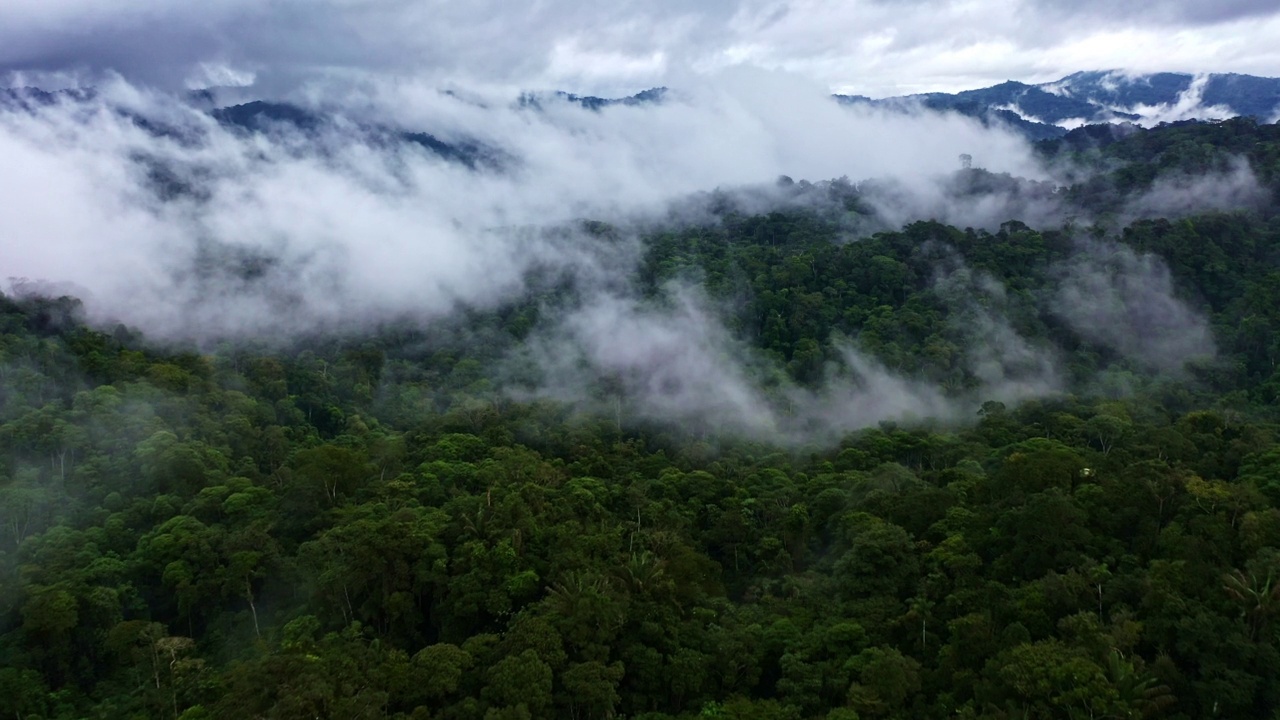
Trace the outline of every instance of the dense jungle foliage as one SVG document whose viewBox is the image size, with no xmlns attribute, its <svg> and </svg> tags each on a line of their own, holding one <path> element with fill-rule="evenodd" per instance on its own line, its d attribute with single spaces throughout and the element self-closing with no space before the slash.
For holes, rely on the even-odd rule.
<svg viewBox="0 0 1280 720">
<path fill-rule="evenodd" d="M 1069 390 L 1018 404 L 984 403 L 964 424 L 884 424 L 801 449 L 720 436 L 711 430 L 580 414 L 553 401 L 513 399 L 488 372 L 572 287 L 467 317 L 454 327 L 302 341 L 286 350 L 229 344 L 206 352 L 154 345 L 130 329 L 86 327 L 77 300 L 17 292 L 0 298 L 0 718 L 624 718 L 766 720 L 908 718 L 1280 718 L 1280 416 L 1280 220 L 1268 209 L 1135 221 L 1122 228 L 1033 229 L 1015 219 L 993 233 L 926 222 L 856 240 L 841 216 L 799 208 L 652 234 L 637 281 L 656 293 L 671 278 L 693 277 L 731 308 L 728 325 L 802 384 L 818 382 L 842 336 L 896 371 L 961 394 L 982 387 L 964 360 L 963 317 L 935 280 L 940 257 L 993 277 L 1007 289 L 1006 315 L 1019 332 L 1062 349 Z M 1181 299 L 1210 320 L 1217 353 L 1178 372 L 1157 372 L 1082 337 L 1045 308 L 1054 262 L 1077 251 L 1081 235 L 1163 259 Z M 1041 149 L 1099 170 L 1065 194 L 1102 218 L 1168 172 L 1205 172 L 1243 156 L 1270 191 L 1280 179 L 1280 132 L 1240 120 L 1128 132 L 1082 130 Z"/>
</svg>

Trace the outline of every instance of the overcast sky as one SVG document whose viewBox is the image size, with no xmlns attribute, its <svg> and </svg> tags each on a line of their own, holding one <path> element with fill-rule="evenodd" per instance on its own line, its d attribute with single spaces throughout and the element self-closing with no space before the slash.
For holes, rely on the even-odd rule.
<svg viewBox="0 0 1280 720">
<path fill-rule="evenodd" d="M 67 83 L 113 70 L 136 82 L 171 88 L 257 83 L 260 88 L 287 87 L 314 75 L 401 75 L 452 83 L 604 93 L 630 92 L 741 64 L 793 71 L 838 91 L 878 96 L 979 87 L 1006 80 L 1048 81 L 1082 69 L 1280 74 L 1280 4 L 1273 0 L 626 0 L 533 0 L 526 2 L 471 0 L 3 0 L 0 4 L 0 70 L 11 82 Z"/>
</svg>

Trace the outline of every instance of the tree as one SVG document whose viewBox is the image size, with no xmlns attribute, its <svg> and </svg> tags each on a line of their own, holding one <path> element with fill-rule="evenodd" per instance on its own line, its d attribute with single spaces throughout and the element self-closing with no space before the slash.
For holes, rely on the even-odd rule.
<svg viewBox="0 0 1280 720">
<path fill-rule="evenodd" d="M 624 672 L 621 662 L 607 665 L 599 661 L 593 660 L 582 663 L 573 664 L 561 674 L 560 681 L 568 698 L 570 716 L 575 719 L 613 718 L 616 705 L 622 700 L 616 691 Z"/>
<path fill-rule="evenodd" d="M 497 709 L 525 708 L 532 716 L 542 717 L 552 704 L 552 687 L 553 675 L 550 667 L 530 649 L 519 654 L 505 657 L 489 669 L 486 675 L 487 683 L 482 693 L 485 700 Z"/>
<path fill-rule="evenodd" d="M 921 687 L 919 675 L 921 667 L 919 662 L 890 647 L 867 648 L 852 660 L 852 664 L 858 679 L 851 684 L 848 693 L 848 703 L 860 716 L 871 717 L 895 716 L 905 711 L 908 699 L 916 695 Z"/>
</svg>

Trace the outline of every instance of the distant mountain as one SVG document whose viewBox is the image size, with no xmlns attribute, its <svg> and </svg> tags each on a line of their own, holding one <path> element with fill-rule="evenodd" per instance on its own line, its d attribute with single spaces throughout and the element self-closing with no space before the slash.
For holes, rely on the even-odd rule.
<svg viewBox="0 0 1280 720">
<path fill-rule="evenodd" d="M 1037 86 L 1051 93 L 1077 99 L 1106 108 L 1126 109 L 1157 121 L 1168 119 L 1190 119 L 1186 117 L 1165 118 L 1160 115 L 1163 110 L 1204 115 L 1211 110 L 1230 116 L 1253 116 L 1264 121 L 1274 120 L 1280 111 L 1280 79 L 1229 73 L 1200 75 L 1174 73 L 1128 76 L 1115 72 L 1077 72 L 1057 82 Z"/>
<path fill-rule="evenodd" d="M 1192 119 L 1211 120 L 1250 115 L 1266 123 L 1280 119 L 1280 79 L 1236 74 L 1204 74 L 1159 73 L 1137 76 L 1116 71 L 1078 72 L 1050 83 L 1030 84 L 1011 80 L 989 87 L 953 93 L 929 93 L 878 99 L 857 95 L 834 95 L 844 105 L 876 107 L 911 113 L 922 108 L 971 116 L 986 124 L 1012 128 L 1034 141 L 1061 139 L 1073 130 L 1093 125 L 1150 125 Z M 519 162 L 501 149 L 472 138 L 418 128 L 398 129 L 372 121 L 356 122 L 335 113 L 264 100 L 218 106 L 219 94 L 205 89 L 187 94 L 185 101 L 216 119 L 222 125 L 239 132 L 269 132 L 283 128 L 317 137 L 334 127 L 375 143 L 406 143 L 418 146 L 446 160 L 475 169 L 503 169 Z M 518 108 L 540 113 L 557 102 L 596 112 L 618 106 L 659 105 L 667 99 L 668 89 L 660 86 L 625 97 L 609 98 L 563 92 L 526 92 L 515 101 Z M 85 102 L 96 97 L 94 89 L 49 92 L 34 88 L 0 88 L 0 108 L 30 111 L 62 102 Z M 118 110 L 149 132 L 180 138 L 191 130 L 166 127 L 126 110 Z"/>
<path fill-rule="evenodd" d="M 598 111 L 610 106 L 634 106 L 660 103 L 668 91 L 667 87 L 657 87 L 648 89 L 627 97 L 615 98 L 606 98 L 594 96 L 583 96 L 562 91 L 557 91 L 553 93 L 523 93 L 519 100 L 520 106 L 538 109 L 542 109 L 542 103 L 549 97 L 575 104 L 589 110 Z"/>
<path fill-rule="evenodd" d="M 285 125 L 304 131 L 314 131 L 325 125 L 325 118 L 318 113 L 291 104 L 262 101 L 253 101 L 247 103 L 214 109 L 209 114 L 225 126 L 254 131 L 266 131 L 277 125 Z"/>
<path fill-rule="evenodd" d="M 1212 120 L 1238 116 L 1253 116 L 1264 122 L 1274 122 L 1280 114 L 1280 79 L 1234 74 L 1197 75 L 1174 73 L 1131 75 L 1115 71 L 1077 72 L 1051 83 L 1029 84 L 1012 80 L 989 87 L 953 93 L 929 93 L 880 99 L 851 95 L 835 95 L 836 100 L 847 105 L 866 105 L 908 112 L 921 108 L 958 113 L 980 119 L 984 124 L 1011 127 L 1034 141 L 1062 138 L 1072 130 L 1089 125 L 1131 123 L 1145 126 L 1190 119 Z M 287 124 L 309 133 L 325 125 L 326 119 L 315 112 L 289 105 L 259 101 L 215 109 L 210 112 L 224 124 L 259 131 L 272 124 Z M 539 112 L 552 102 L 565 102 L 596 112 L 615 106 L 638 106 L 659 104 L 667 97 L 667 88 L 659 87 L 616 99 L 561 92 L 523 93 L 517 101 L 519 107 Z M 424 132 L 398 134 L 400 138 L 420 145 L 446 158 L 473 167 L 502 165 L 501 158 L 480 144 L 469 140 L 445 140 Z"/>
<path fill-rule="evenodd" d="M 317 133 L 327 126 L 337 124 L 341 119 L 291 104 L 260 101 L 252 102 L 215 109 L 209 113 L 224 126 L 247 132 L 265 132 L 277 127 L 286 127 L 309 134 Z M 403 142 L 417 145 L 448 161 L 460 163 L 474 170 L 483 167 L 499 169 L 507 165 L 512 160 L 504 152 L 469 138 L 445 140 L 426 132 L 410 132 L 394 130 L 382 126 L 364 124 L 355 127 L 367 140 L 385 143 Z"/>
<path fill-rule="evenodd" d="M 1275 120 L 1280 111 L 1280 79 L 1234 74 L 1197 75 L 1174 73 L 1131 75 L 1115 71 L 1091 71 L 1072 74 L 1057 81 L 1034 85 L 1011 80 L 991 87 L 952 93 L 930 93 L 880 99 L 857 96 L 835 96 L 843 103 L 907 110 L 919 107 L 955 112 L 980 119 L 986 123 L 1012 126 L 1034 140 L 1059 138 L 1072 129 L 1090 124 L 1130 122 L 1145 125 L 1188 119 L 1219 119 L 1237 116 L 1253 116 L 1266 123 Z"/>
<path fill-rule="evenodd" d="M 261 100 L 218 106 L 218 94 L 209 89 L 187 93 L 183 98 L 187 104 L 206 113 L 226 129 L 240 133 L 267 133 L 286 131 L 317 140 L 332 131 L 378 145 L 408 144 L 420 147 L 447 161 L 460 164 L 474 170 L 508 170 L 519 164 L 519 160 L 500 148 L 471 137 L 451 133 L 438 135 L 418 128 L 401 129 L 375 121 L 358 121 L 344 116 L 341 112 L 309 108 L 289 103 Z M 550 103 L 565 103 L 595 112 L 614 106 L 635 106 L 661 103 L 667 88 L 653 88 L 627 97 L 611 98 L 578 95 L 566 92 L 524 93 L 517 101 L 518 108 L 541 113 Z M 95 89 L 47 91 L 31 87 L 0 88 L 0 110 L 32 113 L 61 104 L 86 103 L 98 97 Z M 202 134 L 197 126 L 171 126 L 124 108 L 107 103 L 115 112 L 150 133 L 184 142 L 195 141 Z M 177 182 L 162 182 L 168 192 L 182 191 Z M 158 167 L 153 173 L 166 177 L 171 173 Z"/>
<path fill-rule="evenodd" d="M 208 113 L 225 126 L 245 132 L 266 132 L 274 128 L 287 127 L 310 135 L 343 120 L 292 104 L 261 101 L 252 102 L 212 109 Z M 516 160 L 501 150 L 470 138 L 443 139 L 425 131 L 411 132 L 394 130 L 378 125 L 361 124 L 356 128 L 369 139 L 384 142 L 405 142 L 417 145 L 449 161 L 460 163 L 472 169 L 499 169 L 511 165 Z M 565 92 L 522 94 L 517 102 L 519 107 L 539 112 L 551 101 L 566 102 L 596 112 L 611 106 L 634 106 L 660 103 L 667 92 L 667 88 L 653 88 L 630 96 L 619 98 L 583 96 Z M 192 97 L 193 102 L 207 101 L 208 97 Z"/>
<path fill-rule="evenodd" d="M 0 88 L 0 108 L 18 109 L 29 111 L 42 106 L 47 107 L 64 100 L 75 101 L 84 101 L 94 98 L 93 90 L 71 90 L 47 91 L 32 87 L 15 87 L 13 88 Z"/>
</svg>

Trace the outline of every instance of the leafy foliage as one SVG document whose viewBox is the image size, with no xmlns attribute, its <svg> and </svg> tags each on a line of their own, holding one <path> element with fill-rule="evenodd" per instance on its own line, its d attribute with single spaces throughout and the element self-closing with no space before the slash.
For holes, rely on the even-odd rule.
<svg viewBox="0 0 1280 720">
<path fill-rule="evenodd" d="M 1022 333 L 1063 348 L 1071 391 L 1011 407 L 989 401 L 969 423 L 907 427 L 888 424 L 847 434 L 836 446 L 795 450 L 577 415 L 555 402 L 510 400 L 484 372 L 572 290 L 546 286 L 531 300 L 466 318 L 465 342 L 393 327 L 361 339 L 314 338 L 288 350 L 155 348 L 127 329 L 92 329 L 79 321 L 76 300 L 0 295 L 0 710 L 2 718 L 732 718 L 1263 717 L 1280 703 L 1272 669 L 1280 666 L 1280 447 L 1276 440 L 1280 225 L 1263 214 L 1219 214 L 1132 223 L 1114 241 L 1164 260 L 1185 296 L 1210 318 L 1220 356 L 1177 376 L 1155 373 L 1060 323 L 1043 302 L 1053 260 L 1073 253 L 1070 230 L 1039 232 L 1013 221 L 994 234 L 925 222 L 849 243 L 842 218 L 796 209 L 764 215 L 725 214 L 717 224 L 655 233 L 638 280 L 655 294 L 667 280 L 696 273 L 714 298 L 741 298 L 730 326 L 801 384 L 818 382 L 842 337 L 854 339 L 887 366 L 958 391 L 982 386 L 964 355 L 964 314 L 936 281 L 934 267 L 957 259 L 1008 288 L 1006 314 Z M 1093 151 L 1158 163 L 1194 134 L 1213 147 L 1245 152 L 1274 183 L 1274 138 L 1232 146 L 1235 125 L 1156 130 L 1135 145 Z M 1101 374 L 1126 378 L 1124 393 L 1096 382 Z"/>
</svg>

